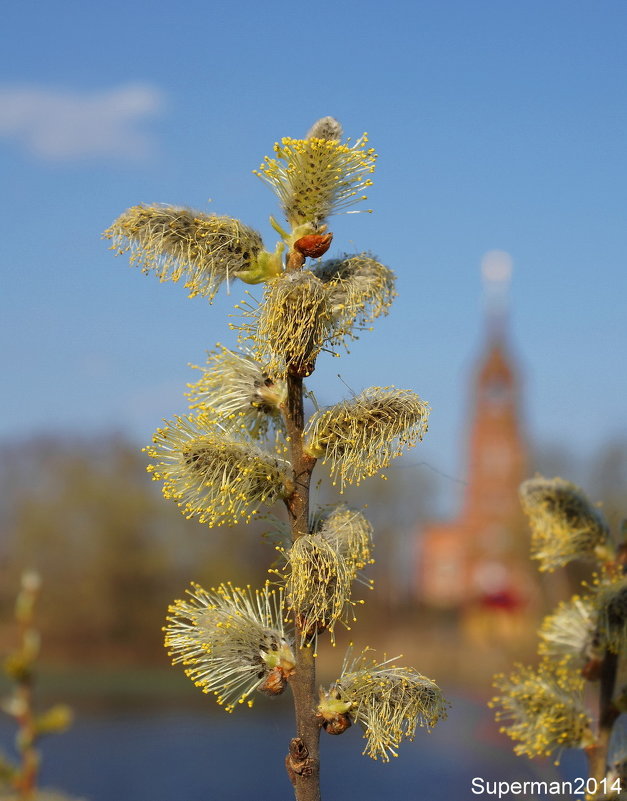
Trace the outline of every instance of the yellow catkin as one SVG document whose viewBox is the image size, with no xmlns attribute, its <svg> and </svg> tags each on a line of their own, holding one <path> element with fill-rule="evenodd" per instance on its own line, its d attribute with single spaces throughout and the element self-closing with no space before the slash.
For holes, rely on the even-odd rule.
<svg viewBox="0 0 627 801">
<path fill-rule="evenodd" d="M 281 406 L 286 399 L 287 391 L 285 381 L 271 378 L 263 366 L 250 355 L 218 346 L 219 350 L 208 354 L 206 365 L 195 368 L 201 371 L 201 378 L 189 386 L 188 396 L 191 408 L 206 413 L 213 414 L 227 428 L 245 428 L 254 439 L 264 438 L 270 426 L 282 430 Z"/>
<path fill-rule="evenodd" d="M 584 493 L 575 485 L 560 478 L 548 479 L 538 476 L 522 483 L 520 487 L 521 506 L 528 517 L 532 530 L 531 552 L 533 558 L 539 560 L 540 571 L 551 571 L 575 559 L 590 558 L 595 555 L 595 549 L 606 544 L 608 540 L 609 530 L 601 512 L 593 506 Z"/>
<path fill-rule="evenodd" d="M 258 323 L 253 335 L 258 358 L 265 363 L 270 374 L 283 378 L 288 371 L 304 376 L 309 375 L 314 368 L 315 360 L 325 341 L 332 321 L 324 284 L 308 270 L 290 273 L 268 283 L 263 303 L 258 312 Z"/>
<path fill-rule="evenodd" d="M 330 465 L 332 477 L 339 480 L 342 491 L 345 483 L 358 483 L 365 477 L 370 476 L 389 465 L 390 461 L 400 455 L 404 448 L 413 447 L 423 436 L 427 429 L 429 406 L 415 392 L 388 387 L 371 387 L 353 398 L 313 414 L 306 429 L 305 447 L 308 453 Z"/>
<path fill-rule="evenodd" d="M 579 671 L 562 664 L 545 661 L 536 669 L 518 665 L 509 677 L 501 675 L 495 677 L 495 686 L 500 693 L 491 700 L 490 706 L 497 708 L 496 721 L 503 723 L 501 731 L 509 736 L 516 744 L 514 750 L 516 754 L 532 757 L 556 754 L 558 759 L 562 750 L 570 747 L 583 748 L 594 743 L 590 719 L 583 705 L 583 690 L 585 682 Z"/>
<path fill-rule="evenodd" d="M 377 261 L 367 253 L 353 255 L 347 255 L 340 259 L 334 259 L 323 262 L 313 269 L 314 274 L 325 284 L 332 315 L 332 331 L 329 338 L 333 344 L 342 344 L 347 339 L 354 339 L 358 336 L 357 332 L 368 328 L 374 320 L 387 314 L 395 295 L 395 275 L 389 268 Z"/>
<path fill-rule="evenodd" d="M 360 602 L 351 600 L 352 583 L 356 580 L 372 589 L 372 581 L 365 578 L 362 571 L 372 563 L 372 526 L 361 513 L 342 505 L 336 509 L 315 515 L 311 525 L 311 533 L 300 537 L 292 545 L 287 527 L 279 527 L 267 537 L 282 555 L 282 564 L 270 572 L 277 574 L 285 587 L 288 607 L 295 613 L 301 627 L 301 645 L 315 639 L 319 631 L 328 630 L 335 643 L 335 625 L 339 622 L 348 628 L 355 619 L 355 608 Z"/>
<path fill-rule="evenodd" d="M 350 599 L 352 582 L 354 575 L 353 565 L 339 553 L 338 549 L 318 534 L 310 534 L 298 538 L 285 554 L 286 564 L 281 574 L 284 580 L 288 607 L 296 614 L 301 632 L 301 645 L 316 637 L 318 632 L 328 630 L 334 643 L 334 627 L 339 620 L 348 626 L 352 606 Z"/>
<path fill-rule="evenodd" d="M 351 566 L 353 573 L 353 579 L 357 578 L 360 572 L 367 566 L 375 562 L 372 558 L 373 542 L 373 531 L 372 526 L 362 513 L 351 509 L 345 505 L 340 505 L 329 513 L 319 516 L 316 527 L 316 532 L 325 540 L 334 547 L 337 551 Z"/>
<path fill-rule="evenodd" d="M 348 654 L 340 677 L 327 692 L 322 692 L 317 714 L 328 721 L 338 708 L 345 711 L 353 721 L 362 726 L 367 744 L 363 754 L 388 762 L 391 756 L 397 756 L 397 748 L 403 739 L 413 740 L 417 725 L 430 728 L 446 717 L 449 705 L 437 684 L 411 668 L 394 665 L 394 659 L 379 663 L 367 658 L 368 649 L 353 661 Z"/>
<path fill-rule="evenodd" d="M 215 693 L 218 702 L 231 712 L 238 703 L 253 704 L 249 697 L 256 690 L 273 695 L 281 694 L 294 670 L 294 658 L 291 644 L 283 628 L 283 593 L 270 590 L 267 583 L 262 590 L 241 589 L 228 583 L 208 591 L 193 583 L 187 599 L 175 601 L 170 607 L 165 628 L 165 644 L 174 664 L 182 664 L 189 678 L 206 693 Z"/>
<path fill-rule="evenodd" d="M 585 664 L 594 654 L 595 649 L 594 642 L 598 619 L 598 613 L 593 599 L 575 596 L 571 599 L 560 603 L 556 611 L 545 618 L 538 632 L 540 640 L 539 647 L 539 653 L 544 656 L 567 662 L 574 668 L 582 668 Z"/>
<path fill-rule="evenodd" d="M 291 485 L 287 475 L 287 465 L 249 442 L 221 432 L 209 416 L 176 417 L 172 423 L 157 431 L 147 452 L 154 461 L 148 468 L 155 479 L 163 482 L 164 497 L 174 499 L 187 517 L 197 517 L 199 521 L 210 526 L 233 525 L 241 521 L 249 521 L 261 505 L 270 505 L 290 492 Z"/>
<path fill-rule="evenodd" d="M 365 199 L 364 191 L 372 184 L 370 176 L 374 172 L 376 155 L 373 149 L 365 147 L 368 140 L 366 133 L 353 145 L 343 144 L 336 139 L 313 136 L 305 139 L 284 138 L 274 148 L 276 158 L 267 157 L 255 174 L 271 186 L 279 198 L 286 218 L 293 227 L 309 223 L 315 228 L 320 226 L 329 215 L 343 210 Z M 313 128 L 312 133 L 322 133 L 327 137 L 331 129 L 317 131 Z"/>
<path fill-rule="evenodd" d="M 212 300 L 221 283 L 242 273 L 254 270 L 258 258 L 264 249 L 260 234 L 234 218 L 205 214 L 187 208 L 162 205 L 138 205 L 126 210 L 102 235 L 112 241 L 112 247 L 119 255 L 130 251 L 131 264 L 139 266 L 143 272 L 153 271 L 161 281 L 183 281 L 191 297 L 200 294 Z"/>
</svg>

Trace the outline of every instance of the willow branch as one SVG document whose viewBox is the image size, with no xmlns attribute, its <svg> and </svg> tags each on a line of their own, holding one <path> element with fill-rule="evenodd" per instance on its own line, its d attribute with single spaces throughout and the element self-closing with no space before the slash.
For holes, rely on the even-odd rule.
<svg viewBox="0 0 627 801">
<path fill-rule="evenodd" d="M 619 713 L 613 702 L 618 666 L 618 655 L 607 651 L 601 665 L 599 688 L 599 719 L 597 740 L 594 747 L 588 750 L 588 760 L 590 777 L 596 779 L 599 783 L 606 775 L 607 769 L 609 745 L 613 726 Z"/>
<path fill-rule="evenodd" d="M 295 674 L 290 681 L 295 708 L 297 737 L 292 740 L 286 762 L 289 777 L 293 784 L 297 801 L 320 801 L 320 776 L 319 753 L 320 721 L 315 712 L 317 691 L 315 661 L 312 647 L 298 645 L 295 654 Z M 294 487 L 292 494 L 286 501 L 290 522 L 292 541 L 309 533 L 309 502 L 310 482 L 315 460 L 303 451 L 304 410 L 302 377 L 287 373 L 287 397 L 284 408 L 284 416 L 290 445 Z M 303 261 L 299 254 L 292 253 L 288 258 L 288 266 L 297 270 Z M 295 618 L 296 644 L 303 642 L 300 620 Z"/>
</svg>

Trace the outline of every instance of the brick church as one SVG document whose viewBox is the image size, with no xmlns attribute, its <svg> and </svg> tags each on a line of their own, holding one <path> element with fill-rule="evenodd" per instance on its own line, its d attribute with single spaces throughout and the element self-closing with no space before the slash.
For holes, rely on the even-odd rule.
<svg viewBox="0 0 627 801">
<path fill-rule="evenodd" d="M 536 617 L 539 604 L 538 573 L 529 556 L 529 532 L 518 501 L 518 486 L 529 474 L 527 446 L 522 427 L 520 409 L 520 382 L 516 364 L 507 341 L 504 297 L 512 262 L 503 263 L 504 254 L 498 254 L 501 262 L 483 263 L 488 295 L 487 337 L 473 379 L 471 408 L 467 430 L 467 463 L 465 492 L 459 513 L 452 521 L 428 523 L 419 534 L 418 579 L 416 589 L 419 601 L 426 606 L 455 613 L 467 634 L 478 640 L 515 638 L 521 635 Z"/>
</svg>

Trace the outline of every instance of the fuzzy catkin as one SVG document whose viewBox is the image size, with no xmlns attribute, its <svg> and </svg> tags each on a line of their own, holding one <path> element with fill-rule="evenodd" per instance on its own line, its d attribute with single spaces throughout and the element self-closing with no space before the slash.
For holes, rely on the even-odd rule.
<svg viewBox="0 0 627 801">
<path fill-rule="evenodd" d="M 289 371 L 305 377 L 313 371 L 316 358 L 323 345 L 329 329 L 331 318 L 326 294 L 322 283 L 310 270 L 293 272 L 269 282 L 259 314 L 257 328 L 253 335 L 259 359 L 267 364 L 267 369 L 273 376 L 284 377 Z"/>
<path fill-rule="evenodd" d="M 529 519 L 532 530 L 532 557 L 540 561 L 540 571 L 551 571 L 577 558 L 588 558 L 593 556 L 596 548 L 605 544 L 608 538 L 609 530 L 601 512 L 592 505 L 583 491 L 573 484 L 560 478 L 549 479 L 539 476 L 522 483 L 519 490 L 522 507 Z"/>
<path fill-rule="evenodd" d="M 215 295 L 221 283 L 253 268 L 264 245 L 259 234 L 236 219 L 214 215 L 208 215 L 188 208 L 154 204 L 148 206 L 140 205 L 129 208 L 102 235 L 113 241 L 112 247 L 119 255 L 131 251 L 130 263 L 140 266 L 143 272 L 154 271 L 160 280 L 177 282 L 182 279 L 191 297 L 200 294 L 211 300 Z"/>
<path fill-rule="evenodd" d="M 189 598 L 175 601 L 170 607 L 167 619 L 165 643 L 174 664 L 182 664 L 188 677 L 206 693 L 212 692 L 227 711 L 232 711 L 237 703 L 252 702 L 249 697 L 256 689 L 274 695 L 283 691 L 294 667 L 294 658 L 290 642 L 283 628 L 282 595 L 265 586 L 263 590 L 242 589 L 227 583 L 208 591 L 193 583 L 188 593 Z"/>
<path fill-rule="evenodd" d="M 190 386 L 187 394 L 192 409 L 212 414 L 224 425 L 243 428 L 255 439 L 264 438 L 270 426 L 282 431 L 283 425 L 280 407 L 285 400 L 287 392 L 285 382 L 280 379 L 271 379 L 262 365 L 249 355 L 219 346 L 220 350 L 208 354 L 206 366 L 197 367 L 202 373 L 201 378 Z"/>
<path fill-rule="evenodd" d="M 316 121 L 307 133 L 305 139 L 322 139 L 340 141 L 343 134 L 343 130 L 341 124 L 334 118 L 330 116 L 326 116 Z"/>
<path fill-rule="evenodd" d="M 372 526 L 362 513 L 352 510 L 345 505 L 340 505 L 329 513 L 320 517 L 317 523 L 315 531 L 323 539 L 331 545 L 350 565 L 353 573 L 353 579 L 357 577 L 359 572 L 374 561 L 372 557 L 373 543 L 373 530 Z"/>
<path fill-rule="evenodd" d="M 327 217 L 359 202 L 365 198 L 363 191 L 372 184 L 370 176 L 374 171 L 376 155 L 373 149 L 366 149 L 367 137 L 365 133 L 354 145 L 342 144 L 334 138 L 310 137 L 303 139 L 284 138 L 274 146 L 276 158 L 266 157 L 256 175 L 270 185 L 279 198 L 286 218 L 293 227 L 309 224 L 317 230 Z M 326 135 L 330 132 L 330 126 L 324 125 Z"/>
<path fill-rule="evenodd" d="M 367 327 L 378 317 L 386 315 L 396 295 L 395 288 L 395 276 L 393 271 L 367 254 L 363 253 L 322 262 L 313 269 L 314 274 L 325 284 L 332 316 L 332 333 L 330 338 L 333 343 L 340 344 L 348 338 L 357 339 L 356 331 Z"/>
<path fill-rule="evenodd" d="M 366 658 L 367 650 L 354 660 L 346 659 L 341 675 L 328 692 L 321 695 L 318 713 L 323 719 L 331 717 L 339 702 L 353 721 L 361 725 L 367 743 L 364 753 L 374 759 L 389 761 L 390 756 L 398 756 L 397 749 L 403 739 L 413 740 L 417 726 L 432 727 L 447 716 L 448 704 L 437 684 L 413 669 L 394 665 L 392 659 L 378 664 Z"/>
<path fill-rule="evenodd" d="M 348 560 L 331 544 L 318 534 L 310 534 L 299 537 L 285 553 L 286 564 L 282 573 L 285 584 L 286 597 L 289 608 L 295 613 L 301 632 L 301 646 L 315 638 L 318 632 L 328 630 L 334 643 L 334 625 L 339 621 L 349 628 L 349 618 L 353 605 L 350 600 L 352 581 L 355 575 L 352 563 Z"/>
<path fill-rule="evenodd" d="M 585 682 L 579 671 L 545 661 L 536 669 L 518 665 L 509 677 L 502 675 L 495 677 L 495 687 L 502 693 L 491 700 L 490 707 L 497 707 L 496 720 L 503 724 L 501 730 L 517 743 L 513 749 L 517 755 L 525 754 L 530 757 L 558 754 L 565 748 L 582 748 L 592 744 L 593 738 L 590 719 L 583 706 L 583 690 Z"/>
<path fill-rule="evenodd" d="M 576 668 L 582 668 L 593 654 L 594 642 L 598 618 L 598 611 L 592 598 L 581 598 L 575 595 L 572 599 L 560 603 L 556 611 L 545 618 L 538 632 L 540 640 L 539 653 L 544 656 L 567 662 Z"/>
<path fill-rule="evenodd" d="M 371 387 L 353 398 L 313 414 L 305 431 L 305 448 L 309 454 L 329 464 L 334 482 L 339 478 L 341 491 L 346 483 L 356 483 L 388 466 L 391 460 L 399 456 L 405 447 L 413 447 L 423 436 L 427 429 L 429 406 L 415 392 L 389 387 Z"/>
<path fill-rule="evenodd" d="M 314 517 L 311 528 L 313 532 L 300 537 L 292 544 L 288 545 L 286 532 L 277 532 L 279 544 L 277 548 L 283 556 L 284 564 L 280 569 L 273 570 L 280 578 L 285 587 L 288 606 L 296 615 L 301 631 L 301 644 L 316 640 L 317 634 L 325 629 L 329 632 L 332 642 L 335 642 L 335 626 L 339 621 L 347 628 L 356 620 L 355 607 L 361 602 L 350 599 L 354 580 L 372 589 L 372 581 L 365 578 L 362 572 L 372 562 L 372 527 L 362 514 L 342 505 L 331 511 Z"/>
<path fill-rule="evenodd" d="M 234 435 L 219 433 L 212 419 L 202 415 L 176 418 L 173 423 L 157 431 L 147 452 L 156 461 L 148 467 L 155 479 L 163 481 L 163 495 L 175 500 L 187 517 L 196 516 L 199 521 L 210 526 L 233 525 L 241 521 L 249 521 L 257 512 L 260 505 L 271 505 L 290 491 L 290 482 L 284 465 L 277 459 L 251 443 L 238 439 Z"/>
</svg>

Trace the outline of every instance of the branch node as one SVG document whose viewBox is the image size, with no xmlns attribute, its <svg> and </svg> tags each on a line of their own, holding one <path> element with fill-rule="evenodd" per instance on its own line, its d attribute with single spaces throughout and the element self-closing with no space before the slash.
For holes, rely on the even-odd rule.
<svg viewBox="0 0 627 801">
<path fill-rule="evenodd" d="M 285 761 L 288 775 L 292 784 L 295 785 L 298 776 L 311 776 L 314 772 L 316 765 L 316 761 L 309 757 L 309 752 L 307 747 L 302 739 L 297 737 L 290 741 L 289 751 Z"/>
</svg>

